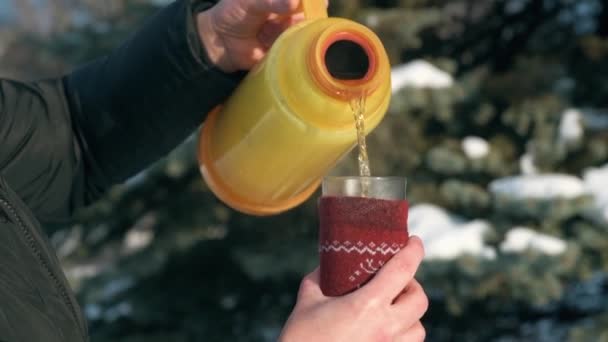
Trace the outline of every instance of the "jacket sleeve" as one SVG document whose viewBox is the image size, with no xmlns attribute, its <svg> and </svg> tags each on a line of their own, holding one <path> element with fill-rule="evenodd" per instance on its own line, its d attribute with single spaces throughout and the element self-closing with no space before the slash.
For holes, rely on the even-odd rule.
<svg viewBox="0 0 608 342">
<path fill-rule="evenodd" d="M 211 109 L 225 100 L 243 77 L 242 73 L 226 74 L 211 66 L 198 37 L 194 22 L 194 12 L 210 7 L 213 3 L 179 0 L 159 11 L 119 47 L 110 54 L 81 67 L 61 79 L 27 83 L 0 80 L 0 170 L 8 182 L 42 221 L 49 222 L 68 219 L 75 209 L 96 199 L 111 186 L 125 180 L 165 155 L 196 130 Z"/>
</svg>

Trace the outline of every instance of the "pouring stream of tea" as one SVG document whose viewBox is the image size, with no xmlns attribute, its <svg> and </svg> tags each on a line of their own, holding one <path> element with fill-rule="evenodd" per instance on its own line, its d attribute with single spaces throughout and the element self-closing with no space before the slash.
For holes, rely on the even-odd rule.
<svg viewBox="0 0 608 342">
<path fill-rule="evenodd" d="M 358 156 L 359 173 L 361 177 L 370 177 L 371 175 L 365 137 L 364 115 L 365 111 L 365 103 L 366 97 L 364 93 L 362 95 L 351 100 L 350 105 L 353 112 L 357 132 Z M 369 189 L 369 179 L 363 178 L 361 186 L 362 197 L 367 197 Z"/>
</svg>

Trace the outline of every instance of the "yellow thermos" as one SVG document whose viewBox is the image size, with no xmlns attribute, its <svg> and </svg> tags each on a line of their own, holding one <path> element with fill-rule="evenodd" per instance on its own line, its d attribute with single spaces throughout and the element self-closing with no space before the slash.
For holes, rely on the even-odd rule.
<svg viewBox="0 0 608 342">
<path fill-rule="evenodd" d="M 284 31 L 270 49 L 264 59 L 251 70 L 229 99 L 209 114 L 200 132 L 198 147 L 198 158 L 201 172 L 207 184 L 217 197 L 234 209 L 252 215 L 270 215 L 279 213 L 299 205 L 311 196 L 318 187 L 322 179 L 340 159 L 356 145 L 356 128 L 351 102 L 362 96 L 366 96 L 365 129 L 366 135 L 377 126 L 387 111 L 391 93 L 389 61 L 381 41 L 371 30 L 355 22 L 340 18 L 327 18 L 326 0 L 302 0 L 306 20 Z"/>
</svg>

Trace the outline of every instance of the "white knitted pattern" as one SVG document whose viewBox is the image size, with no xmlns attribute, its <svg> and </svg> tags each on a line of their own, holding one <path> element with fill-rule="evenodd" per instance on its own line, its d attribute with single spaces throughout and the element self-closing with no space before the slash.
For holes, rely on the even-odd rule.
<svg viewBox="0 0 608 342">
<path fill-rule="evenodd" d="M 350 253 L 355 252 L 361 254 L 367 253 L 373 255 L 380 254 L 384 255 L 391 254 L 396 254 L 400 249 L 404 247 L 404 244 L 400 244 L 394 243 L 390 245 L 386 243 L 377 244 L 373 242 L 366 244 L 361 241 L 354 243 L 347 241 L 342 242 L 335 240 L 332 242 L 326 240 L 319 245 L 319 252 L 341 252 Z"/>
<path fill-rule="evenodd" d="M 361 262 L 359 265 L 359 269 L 355 270 L 348 278 L 350 282 L 354 282 L 358 280 L 359 277 L 365 274 L 375 274 L 384 264 L 383 260 L 377 262 L 373 259 L 369 259 L 365 259 L 365 263 Z"/>
</svg>

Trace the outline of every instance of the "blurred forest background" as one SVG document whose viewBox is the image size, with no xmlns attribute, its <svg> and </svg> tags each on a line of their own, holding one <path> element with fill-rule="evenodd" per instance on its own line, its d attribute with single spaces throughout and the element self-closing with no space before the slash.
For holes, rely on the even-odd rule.
<svg viewBox="0 0 608 342">
<path fill-rule="evenodd" d="M 431 307 L 424 321 L 430 341 L 608 341 L 608 40 L 608 0 L 330 0 L 330 14 L 354 19 L 372 28 L 383 40 L 394 68 L 394 96 L 386 119 L 368 139 L 373 175 L 407 175 L 411 230 L 424 238 L 429 253 L 418 277 L 431 298 Z M 210 193 L 198 173 L 191 139 L 166 159 L 114 190 L 96 205 L 80 212 L 73 225 L 47 228 L 88 318 L 93 342 L 178 341 L 274 341 L 293 306 L 300 278 L 317 265 L 317 234 L 316 195 L 300 207 L 275 217 L 257 218 L 242 215 L 225 207 Z M 109 52 L 167 0 L 0 0 L 0 76 L 23 79 L 34 79 L 61 75 L 76 65 Z M 355 155 L 350 155 L 333 172 L 350 175 L 356 172 Z"/>
</svg>

